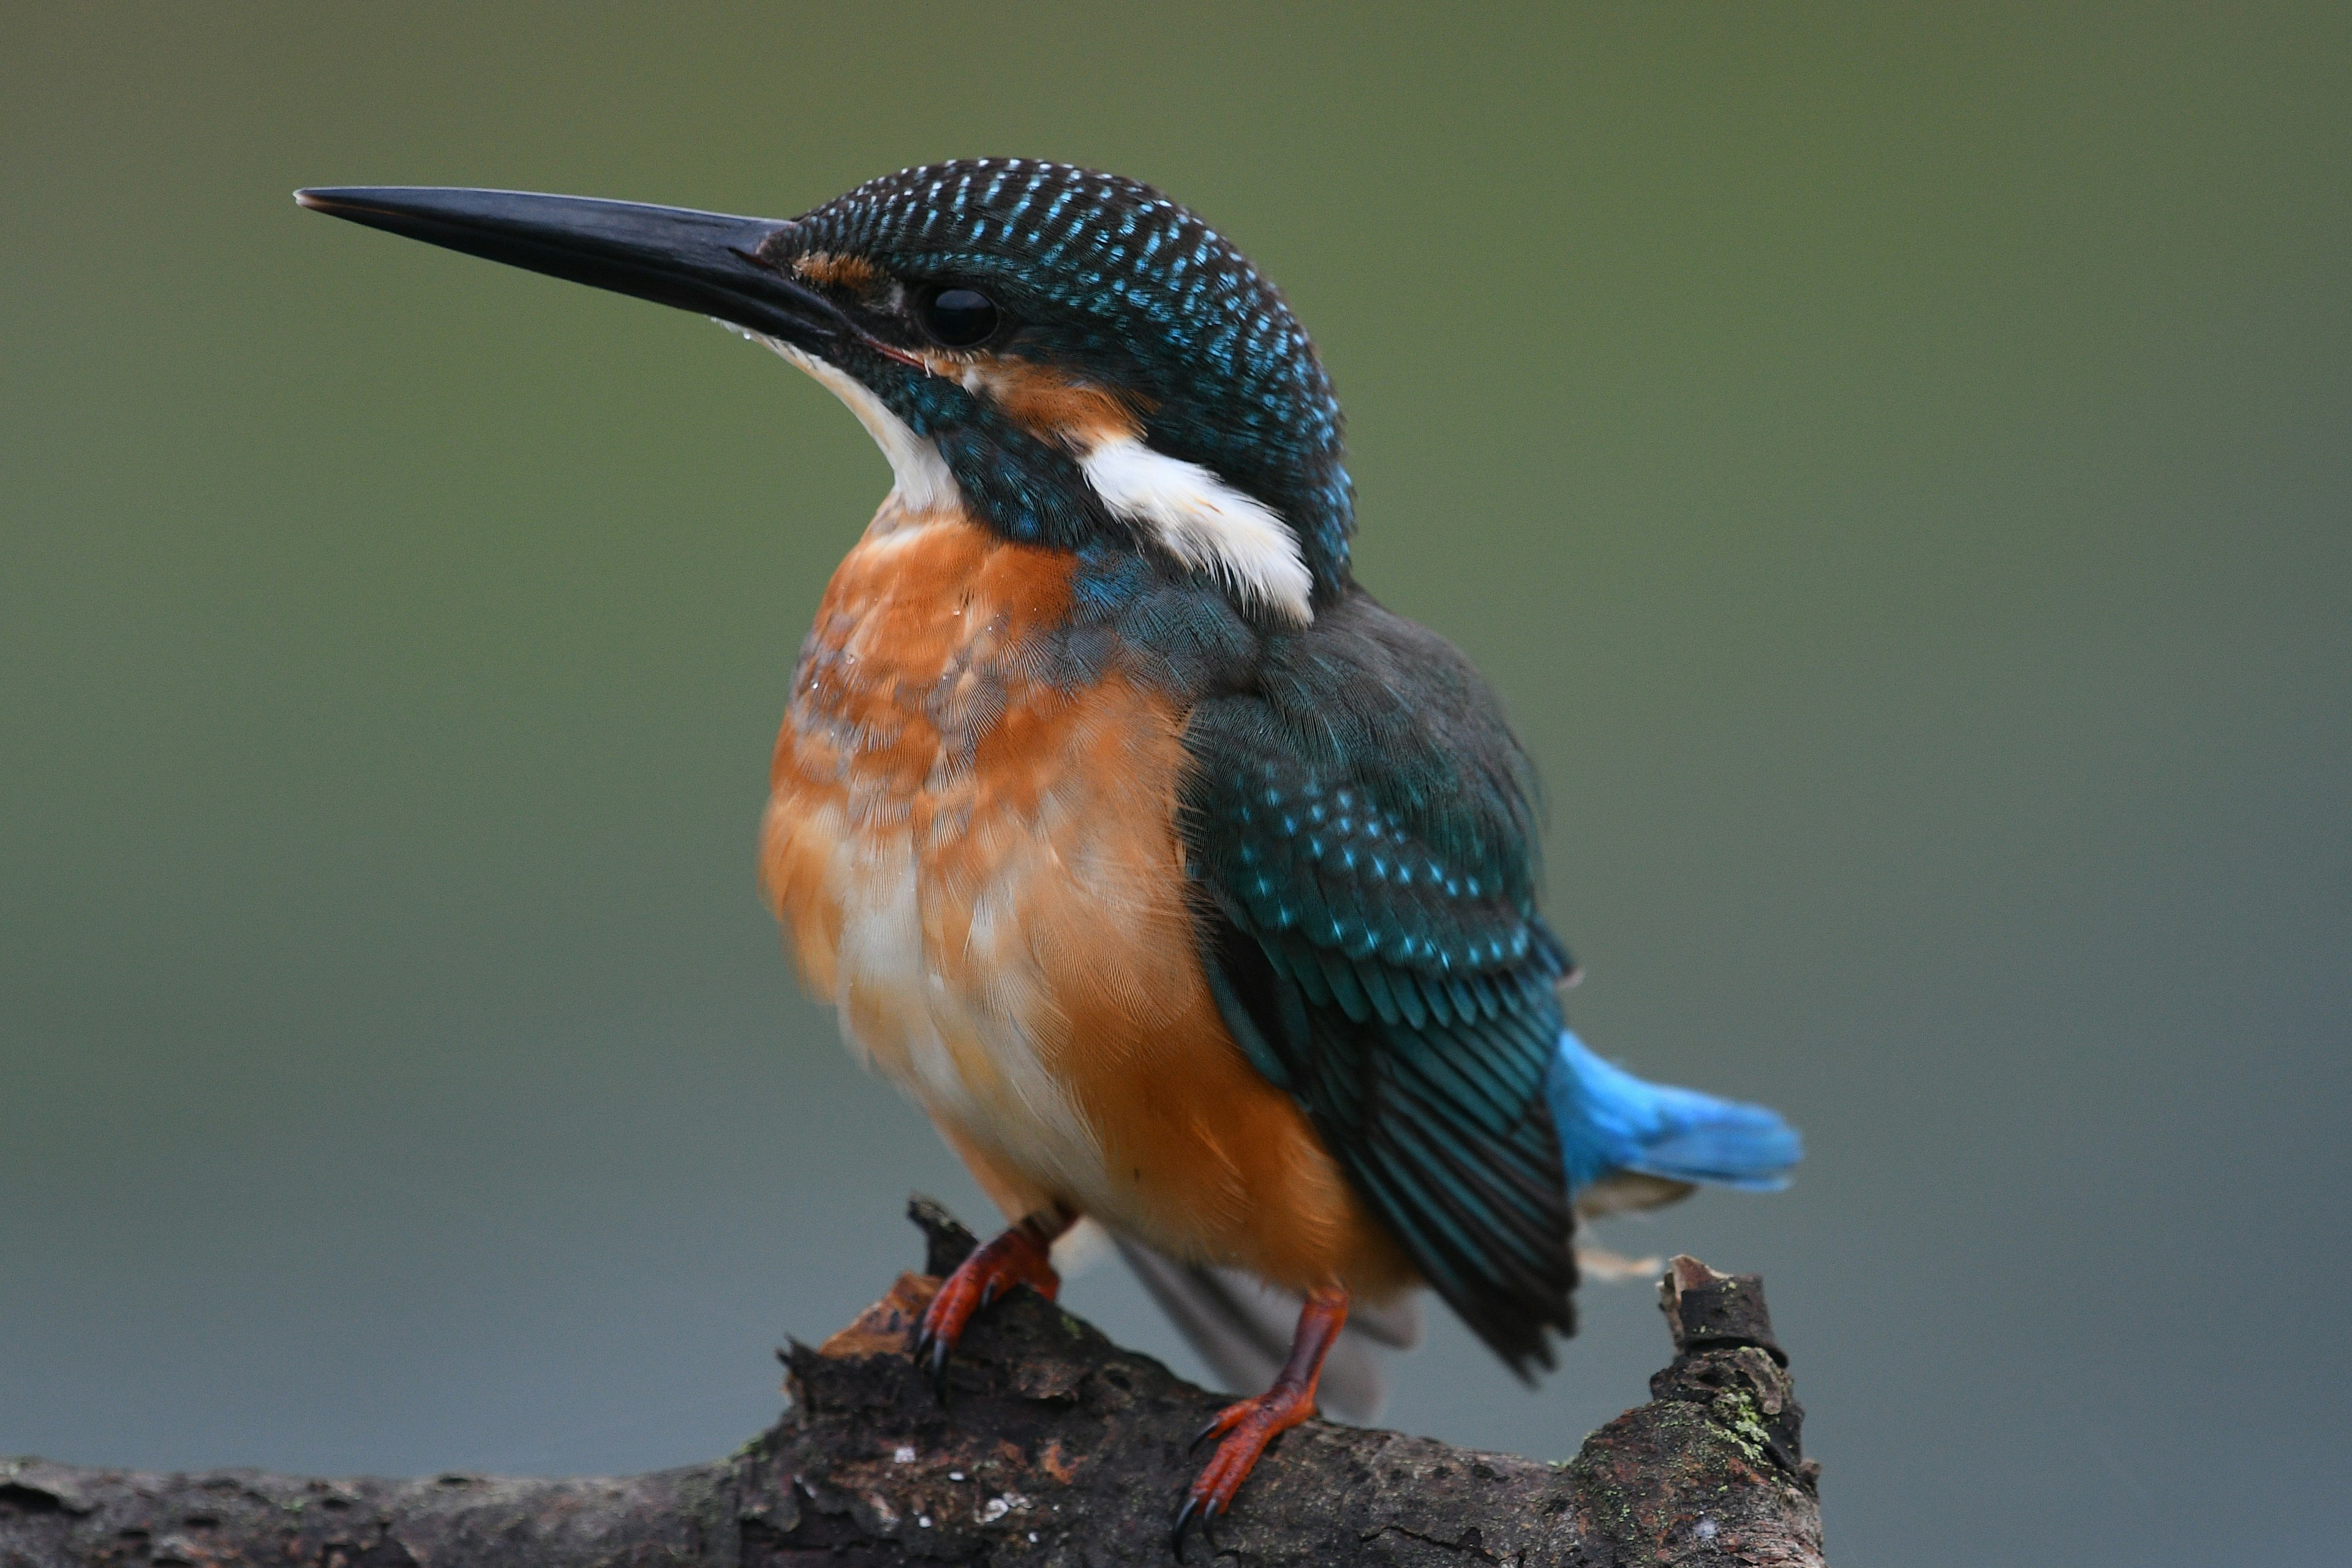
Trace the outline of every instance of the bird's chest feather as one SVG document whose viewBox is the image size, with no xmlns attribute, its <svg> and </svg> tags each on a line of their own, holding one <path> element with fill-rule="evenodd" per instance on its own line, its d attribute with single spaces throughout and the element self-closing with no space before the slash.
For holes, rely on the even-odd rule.
<svg viewBox="0 0 2352 1568">
<path fill-rule="evenodd" d="M 1182 761 L 1179 715 L 1169 700 L 1113 673 L 1077 680 L 1064 641 L 1071 588 L 1068 556 L 1007 543 L 960 520 L 894 519 L 888 509 L 834 576 L 803 652 L 775 757 L 762 844 L 763 878 L 811 988 L 835 1005 L 851 1045 L 952 1131 L 1046 1189 L 1099 1201 L 1104 1182 L 1103 1089 L 1190 1037 L 1218 1037 L 1193 945 L 1173 807 Z"/>
</svg>

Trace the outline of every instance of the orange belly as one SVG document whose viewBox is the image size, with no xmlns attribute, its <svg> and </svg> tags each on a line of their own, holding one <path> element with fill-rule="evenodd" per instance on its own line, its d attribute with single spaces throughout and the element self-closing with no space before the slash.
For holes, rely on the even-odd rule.
<svg viewBox="0 0 2352 1568">
<path fill-rule="evenodd" d="M 1199 963 L 1175 816 L 1182 717 L 1170 699 L 1113 672 L 1077 687 L 1055 683 L 1056 633 L 1069 608 L 1071 557 L 1009 543 L 956 517 L 901 515 L 888 504 L 833 578 L 802 659 L 775 757 L 762 839 L 763 879 L 812 991 L 835 1004 L 852 1047 L 919 1102 L 1010 1215 L 1056 1201 L 1179 1258 L 1244 1266 L 1294 1289 L 1337 1282 L 1381 1297 L 1411 1281 L 1409 1267 L 1349 1187 L 1293 1100 L 1248 1065 L 1220 1021 Z"/>
</svg>

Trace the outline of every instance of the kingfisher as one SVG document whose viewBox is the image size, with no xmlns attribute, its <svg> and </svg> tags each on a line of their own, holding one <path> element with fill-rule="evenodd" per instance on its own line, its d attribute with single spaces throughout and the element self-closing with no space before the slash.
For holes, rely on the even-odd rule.
<svg viewBox="0 0 2352 1568">
<path fill-rule="evenodd" d="M 1553 1338 L 1573 1332 L 1579 1220 L 1677 1198 L 1700 1182 L 1761 1190 L 1785 1184 L 1801 1146 L 1773 1110 L 1643 1080 L 1590 1050 L 1563 1021 L 1571 958 L 1539 910 L 1534 771 L 1487 682 L 1448 641 L 1382 606 L 1351 574 L 1355 503 L 1333 384 L 1285 299 L 1223 235 L 1148 184 L 1054 162 L 986 157 L 903 170 L 785 221 L 578 197 L 464 188 L 362 187 L 299 191 L 302 206 L 449 248 L 701 313 L 772 349 L 839 396 L 887 457 L 894 484 L 829 584 L 795 664 L 759 841 L 761 879 L 809 990 L 835 1009 L 853 1051 L 917 1102 L 1010 1222 L 940 1285 L 908 1347 L 939 1375 L 972 1316 L 1015 1285 L 1055 1294 L 1055 1244 L 1087 1221 L 1117 1237 L 1187 1330 L 1213 1342 L 1223 1284 L 1254 1278 L 1298 1302 L 1295 1329 L 1266 1390 L 1226 1406 L 1201 1435 L 1217 1447 L 1174 1510 L 1171 1540 L 1214 1526 L 1272 1439 L 1316 1413 L 1319 1377 L 1350 1315 L 1388 1321 L 1425 1286 L 1522 1377 L 1554 1364 Z"/>
</svg>

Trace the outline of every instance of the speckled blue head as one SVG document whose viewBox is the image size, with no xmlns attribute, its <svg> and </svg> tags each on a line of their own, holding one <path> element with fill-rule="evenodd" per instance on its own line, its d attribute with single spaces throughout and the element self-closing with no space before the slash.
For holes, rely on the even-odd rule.
<svg viewBox="0 0 2352 1568">
<path fill-rule="evenodd" d="M 1101 498 L 1070 460 L 1090 436 L 1087 404 L 1039 394 L 1040 385 L 1100 389 L 1132 416 L 1149 449 L 1203 468 L 1273 511 L 1294 534 L 1319 602 L 1345 582 L 1353 515 L 1339 403 L 1311 342 L 1277 289 L 1222 234 L 1158 191 L 1136 181 L 1063 164 L 1019 159 L 978 159 L 921 166 L 872 181 L 812 211 L 762 245 L 761 257 L 824 290 L 878 341 L 845 342 L 824 356 L 869 388 L 918 436 L 936 443 L 971 506 L 1013 536 L 1076 547 L 1106 529 Z M 1003 312 L 1000 327 L 977 349 L 950 350 L 924 328 L 922 305 L 951 289 L 977 291 Z M 1017 368 L 1010 381 L 969 373 L 975 364 Z"/>
</svg>

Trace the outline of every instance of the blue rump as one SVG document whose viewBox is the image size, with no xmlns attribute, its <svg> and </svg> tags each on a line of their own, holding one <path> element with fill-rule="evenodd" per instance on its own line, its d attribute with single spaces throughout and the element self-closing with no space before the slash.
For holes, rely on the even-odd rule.
<svg viewBox="0 0 2352 1568">
<path fill-rule="evenodd" d="M 1563 1027 L 1545 1086 L 1572 1194 L 1616 1172 L 1632 1172 L 1678 1181 L 1766 1191 L 1784 1187 L 1802 1152 L 1801 1135 L 1776 1112 L 1761 1106 L 1731 1101 L 1687 1089 L 1647 1082 L 1595 1055 L 1571 1032 Z"/>
</svg>

